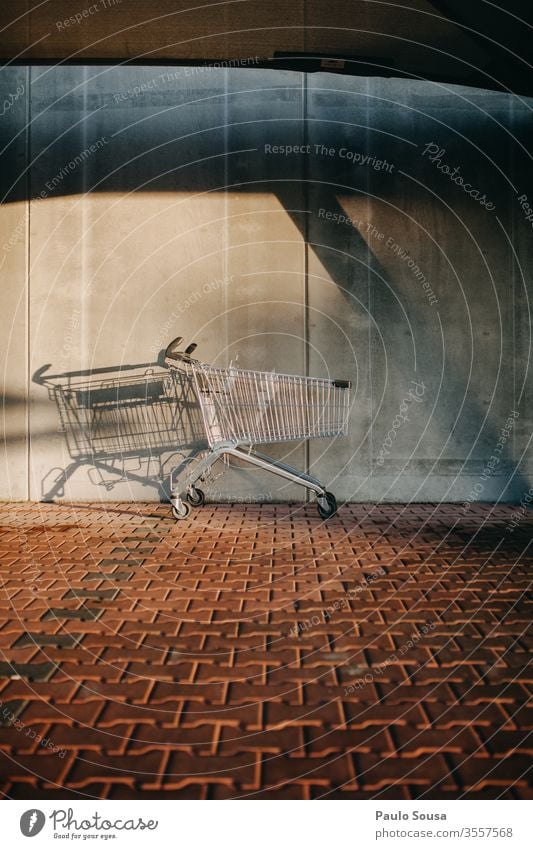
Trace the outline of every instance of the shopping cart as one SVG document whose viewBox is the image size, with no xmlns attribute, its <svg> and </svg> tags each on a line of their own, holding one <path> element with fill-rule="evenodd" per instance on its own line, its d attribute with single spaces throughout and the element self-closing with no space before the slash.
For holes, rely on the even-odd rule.
<svg viewBox="0 0 533 849">
<path fill-rule="evenodd" d="M 169 477 L 165 470 L 169 458 L 176 454 L 180 443 L 192 447 L 194 453 L 206 444 L 202 421 L 191 376 L 167 368 L 164 363 L 147 363 L 47 375 L 49 365 L 39 369 L 33 377 L 34 382 L 48 387 L 49 396 L 56 404 L 72 463 L 65 468 L 52 470 L 43 481 L 43 501 L 63 496 L 65 483 L 78 468 L 86 464 L 95 468 L 100 476 L 99 482 L 110 490 L 116 482 L 126 479 L 157 486 L 164 495 L 163 480 Z M 142 466 L 148 473 L 140 475 L 134 472 Z"/>
<path fill-rule="evenodd" d="M 253 450 L 255 445 L 321 437 L 333 437 L 347 434 L 350 382 L 234 368 L 216 367 L 193 359 L 191 355 L 197 347 L 194 343 L 183 352 L 177 350 L 183 339 L 178 336 L 165 350 L 165 361 L 171 372 L 180 372 L 192 375 L 205 429 L 209 450 L 173 470 L 170 477 L 172 512 L 176 520 L 188 516 L 189 505 L 200 506 L 205 502 L 204 494 L 196 483 L 205 479 L 214 463 L 223 456 L 232 457 L 296 483 L 316 493 L 318 512 L 324 520 L 334 515 L 337 509 L 336 499 L 318 480 L 292 467 Z"/>
</svg>

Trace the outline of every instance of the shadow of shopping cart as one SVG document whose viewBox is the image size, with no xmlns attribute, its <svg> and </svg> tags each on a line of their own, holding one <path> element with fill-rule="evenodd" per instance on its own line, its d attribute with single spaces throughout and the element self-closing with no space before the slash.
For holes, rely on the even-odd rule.
<svg viewBox="0 0 533 849">
<path fill-rule="evenodd" d="M 161 359 L 157 362 L 52 374 L 48 373 L 51 365 L 42 366 L 33 376 L 33 381 L 46 387 L 58 410 L 60 423 L 72 462 L 65 467 L 52 469 L 42 481 L 42 501 L 49 501 L 64 495 L 65 484 L 79 468 L 89 466 L 89 474 L 95 470 L 97 477 L 91 476 L 92 482 L 110 489 L 118 482 L 127 480 L 156 488 L 162 501 L 168 501 L 170 467 L 174 468 L 178 461 L 186 463 L 188 453 L 195 455 L 207 444 L 201 415 L 191 376 L 179 371 L 167 369 Z"/>
</svg>

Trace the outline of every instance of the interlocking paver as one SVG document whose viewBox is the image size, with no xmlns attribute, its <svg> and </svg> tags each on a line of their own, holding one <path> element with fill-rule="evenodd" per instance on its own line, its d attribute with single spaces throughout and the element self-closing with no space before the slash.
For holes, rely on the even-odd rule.
<svg viewBox="0 0 533 849">
<path fill-rule="evenodd" d="M 526 546 L 532 531 L 526 520 L 512 536 L 504 531 L 512 506 L 473 505 L 465 518 L 454 505 L 345 505 L 327 525 L 319 520 L 312 505 L 207 505 L 176 525 L 164 504 L 16 504 L 0 505 L 0 794 L 13 798 L 361 799 L 531 798 L 528 771 L 533 751 L 532 714 L 533 671 L 527 664 L 531 649 L 529 589 L 532 556 Z"/>
</svg>

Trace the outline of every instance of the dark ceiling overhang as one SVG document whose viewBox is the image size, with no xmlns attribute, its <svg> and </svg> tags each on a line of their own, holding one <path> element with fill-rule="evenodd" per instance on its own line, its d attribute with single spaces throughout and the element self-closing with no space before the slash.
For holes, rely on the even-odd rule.
<svg viewBox="0 0 533 849">
<path fill-rule="evenodd" d="M 395 3 L 384 0 L 282 0 L 225 0 L 209 4 L 187 0 L 86 0 L 78 5 L 66 0 L 3 0 L 0 10 L 0 54 L 4 64 L 66 63 L 73 64 L 219 64 L 231 67 L 282 68 L 356 75 L 404 77 L 467 85 L 533 96 L 533 70 L 530 62 L 533 15 L 531 0 L 510 0 L 495 2 L 488 0 L 404 0 Z"/>
</svg>

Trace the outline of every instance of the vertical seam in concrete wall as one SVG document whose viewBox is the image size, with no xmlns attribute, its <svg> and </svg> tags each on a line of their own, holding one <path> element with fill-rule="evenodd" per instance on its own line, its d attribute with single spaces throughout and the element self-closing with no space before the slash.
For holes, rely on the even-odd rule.
<svg viewBox="0 0 533 849">
<path fill-rule="evenodd" d="M 369 457 L 368 467 L 370 471 L 371 481 L 374 469 L 373 446 L 374 412 L 374 401 L 372 371 L 372 345 L 374 330 L 372 318 L 373 312 L 372 287 L 373 283 L 373 275 L 370 266 L 370 256 L 371 252 L 369 240 L 366 240 L 366 248 L 367 288 L 368 322 L 368 374 L 369 396 L 370 422 L 368 430 L 368 444 Z M 369 78 L 366 78 L 364 83 L 365 87 L 366 120 L 365 141 L 365 152 L 368 152 L 369 144 L 369 123 L 370 119 L 369 92 Z M 370 210 L 370 169 L 366 169 L 365 178 L 367 221 L 372 217 L 368 214 Z"/>
<path fill-rule="evenodd" d="M 304 344 L 304 374 L 309 377 L 310 358 L 309 351 L 310 340 L 309 331 L 309 222 L 308 218 L 309 212 L 309 193 L 308 180 L 309 176 L 308 157 L 303 156 L 303 188 L 304 214 L 303 233 L 304 237 L 303 252 L 303 322 Z M 304 72 L 302 76 L 302 98 L 303 144 L 306 145 L 308 141 L 308 74 Z M 310 475 L 310 440 L 305 440 L 304 459 L 306 473 Z M 307 500 L 309 500 L 309 493 L 306 489 Z"/>
<path fill-rule="evenodd" d="M 224 85 L 224 122 L 225 126 L 224 131 L 224 181 L 225 187 L 223 199 L 224 208 L 223 227 L 222 264 L 222 279 L 229 282 L 229 270 L 232 261 L 229 258 L 229 253 L 230 247 L 229 242 L 230 238 L 229 209 L 230 205 L 229 196 L 229 137 L 230 131 L 228 118 L 230 109 L 229 73 L 228 69 L 224 69 L 223 73 Z M 229 321 L 229 312 L 228 308 L 229 298 L 229 286 L 222 286 L 222 295 L 224 310 L 224 330 L 225 336 L 224 340 L 225 352 L 225 357 L 227 357 L 229 335 L 228 331 Z"/>
<path fill-rule="evenodd" d="M 30 470 L 31 454 L 30 431 L 30 331 L 30 290 L 31 246 L 30 242 L 31 236 L 31 171 L 30 167 L 31 141 L 31 66 L 26 66 L 26 122 L 25 145 L 26 174 L 25 178 L 26 196 L 26 244 L 25 295 L 25 360 L 26 383 L 25 392 L 26 482 L 26 500 L 30 500 L 31 486 L 31 474 Z"/>
<path fill-rule="evenodd" d="M 516 411 L 517 396 L 516 398 L 517 359 L 520 355 L 518 349 L 516 319 L 516 259 L 512 250 L 506 249 L 510 268 L 509 278 L 511 290 L 512 316 L 512 350 L 513 354 L 512 373 L 512 409 Z M 515 246 L 515 232 L 516 222 L 514 196 L 512 186 L 516 184 L 512 141 L 507 137 L 507 141 L 509 148 L 509 177 L 512 184 L 507 183 L 509 198 L 510 216 L 509 225 L 511 244 Z M 511 128 L 511 139 L 515 139 L 516 124 L 515 120 L 514 97 L 511 97 L 509 101 L 507 120 Z M 516 430 L 513 426 L 511 437 L 512 462 L 515 462 L 517 453 Z"/>
</svg>

